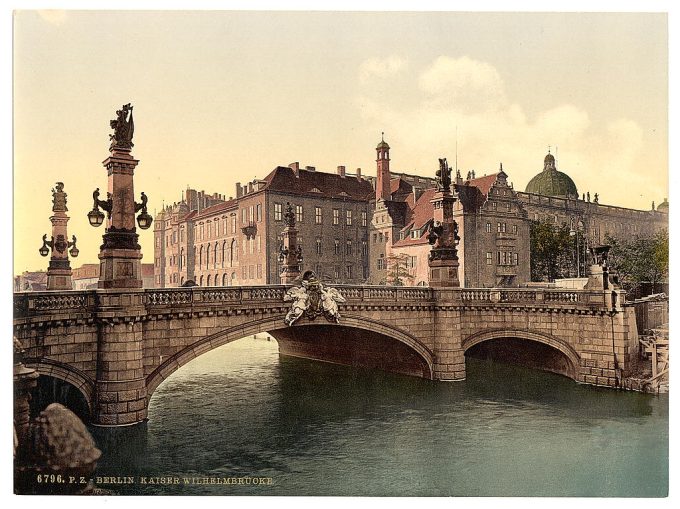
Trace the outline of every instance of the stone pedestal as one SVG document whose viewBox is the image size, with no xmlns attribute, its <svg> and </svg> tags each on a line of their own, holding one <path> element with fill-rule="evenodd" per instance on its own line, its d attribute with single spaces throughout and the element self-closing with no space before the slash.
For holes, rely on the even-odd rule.
<svg viewBox="0 0 680 509">
<path fill-rule="evenodd" d="M 283 243 L 280 248 L 281 272 L 280 271 L 281 284 L 293 284 L 300 276 L 301 271 L 300 267 L 300 263 L 302 259 L 302 249 L 297 243 L 296 217 L 291 204 L 287 203 L 284 218 L 286 226 L 283 231 Z"/>
<path fill-rule="evenodd" d="M 108 192 L 112 196 L 111 211 L 99 256 L 100 262 L 100 276 L 98 287 L 102 289 L 133 289 L 142 287 L 141 262 L 142 256 L 135 225 L 135 207 L 133 177 L 135 168 L 139 161 L 130 156 L 130 150 L 114 146 L 111 150 L 111 156 L 102 162 L 108 173 Z"/>
<path fill-rule="evenodd" d="M 449 191 L 438 191 L 432 201 L 434 210 L 433 217 L 433 226 L 430 231 L 429 240 L 433 247 L 428 257 L 429 273 L 429 286 L 434 287 L 460 287 L 458 275 L 459 263 L 456 246 L 459 239 L 457 233 L 457 225 L 453 217 L 453 206 L 456 199 Z"/>
</svg>

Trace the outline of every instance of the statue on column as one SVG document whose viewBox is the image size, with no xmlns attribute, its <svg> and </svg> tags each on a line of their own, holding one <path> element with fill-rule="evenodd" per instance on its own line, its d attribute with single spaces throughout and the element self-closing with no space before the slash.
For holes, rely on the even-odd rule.
<svg viewBox="0 0 680 509">
<path fill-rule="evenodd" d="M 445 158 L 439 158 L 439 162 L 440 168 L 436 172 L 436 180 L 439 191 L 446 192 L 451 192 L 451 170 L 448 166 L 447 159 Z"/>
<path fill-rule="evenodd" d="M 111 142 L 110 149 L 116 148 L 131 149 L 134 145 L 132 142 L 134 131 L 134 124 L 132 112 L 133 106 L 129 103 L 122 106 L 122 109 L 116 111 L 117 118 L 110 121 L 110 127 L 114 130 L 114 134 L 109 135 Z"/>
<path fill-rule="evenodd" d="M 68 210 L 66 206 L 67 200 L 67 194 L 64 190 L 64 182 L 57 182 L 55 188 L 52 188 L 53 204 L 52 210 L 55 212 L 62 211 L 66 212 Z"/>
<path fill-rule="evenodd" d="M 286 210 L 284 214 L 284 224 L 289 227 L 295 227 L 296 221 L 296 217 L 295 212 L 292 205 L 288 202 L 286 205 Z"/>
</svg>

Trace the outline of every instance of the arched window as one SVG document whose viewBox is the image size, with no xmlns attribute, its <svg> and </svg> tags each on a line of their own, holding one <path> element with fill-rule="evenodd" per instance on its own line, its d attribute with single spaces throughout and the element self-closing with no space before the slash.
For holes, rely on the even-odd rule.
<svg viewBox="0 0 680 509">
<path fill-rule="evenodd" d="M 217 268 L 218 260 L 218 243 L 216 242 L 214 247 L 214 251 L 213 264 L 214 268 Z"/>
<path fill-rule="evenodd" d="M 231 285 L 233 286 L 236 281 L 236 272 L 232 272 L 231 277 L 231 281 L 232 281 Z"/>
<path fill-rule="evenodd" d="M 203 286 L 203 275 L 201 275 L 199 279 L 199 286 Z"/>
<path fill-rule="evenodd" d="M 221 266 L 223 269 L 225 266 L 226 259 L 226 254 L 227 244 L 226 239 L 222 244 Z"/>
<path fill-rule="evenodd" d="M 206 248 L 206 263 L 205 268 L 208 269 L 209 267 L 210 259 L 210 255 L 211 247 L 209 243 Z"/>
<path fill-rule="evenodd" d="M 182 270 L 184 263 L 184 256 L 185 256 L 184 252 L 184 248 L 181 248 L 179 260 L 179 269 Z"/>
<path fill-rule="evenodd" d="M 231 246 L 231 253 L 230 266 L 233 266 L 233 262 L 238 261 L 238 244 L 236 239 L 232 239 Z"/>
<path fill-rule="evenodd" d="M 226 272 L 222 277 L 222 286 L 228 286 L 228 280 Z"/>
<path fill-rule="evenodd" d="M 199 255 L 199 261 L 198 266 L 201 267 L 203 262 L 203 250 L 204 250 L 202 245 L 200 246 Z"/>
<path fill-rule="evenodd" d="M 211 286 L 211 275 L 208 275 L 207 278 L 206 286 Z"/>
<path fill-rule="evenodd" d="M 182 276 L 180 280 L 180 284 L 183 285 L 184 283 L 184 277 Z"/>
</svg>

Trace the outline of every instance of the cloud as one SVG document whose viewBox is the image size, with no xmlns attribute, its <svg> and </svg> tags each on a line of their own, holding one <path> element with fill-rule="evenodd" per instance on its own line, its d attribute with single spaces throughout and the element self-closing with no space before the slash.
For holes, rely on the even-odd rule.
<svg viewBox="0 0 680 509">
<path fill-rule="evenodd" d="M 629 119 L 616 117 L 596 123 L 587 110 L 577 105 L 565 103 L 528 115 L 521 105 L 509 101 L 501 74 L 491 64 L 464 56 L 459 58 L 440 56 L 415 76 L 417 85 L 408 93 L 408 100 L 390 95 L 390 87 L 385 87 L 378 95 L 379 84 L 365 88 L 357 103 L 369 130 L 389 129 L 389 144 L 396 149 L 393 158 L 395 169 L 406 168 L 424 173 L 433 170 L 437 157 L 454 158 L 457 137 L 459 167 L 466 170 L 475 169 L 478 175 L 495 171 L 501 161 L 518 189 L 523 190 L 528 180 L 543 168 L 543 157 L 551 145 L 554 154 L 558 145 L 558 168 L 570 174 L 581 191 L 599 192 L 606 203 L 624 203 L 626 199 L 626 184 L 637 183 L 635 163 L 641 160 L 644 147 L 644 133 L 637 123 Z"/>
<path fill-rule="evenodd" d="M 67 15 L 65 10 L 39 10 L 38 13 L 41 18 L 45 21 L 53 25 L 58 26 L 64 23 Z"/>
<path fill-rule="evenodd" d="M 375 79 L 383 79 L 393 76 L 407 68 L 407 61 L 399 56 L 393 55 L 383 59 L 373 58 L 363 61 L 359 68 L 359 79 L 362 84 L 366 84 Z"/>
<path fill-rule="evenodd" d="M 445 56 L 439 56 L 432 65 L 421 74 L 418 83 L 420 89 L 428 94 L 433 104 L 439 107 L 450 107 L 460 111 L 473 111 L 493 109 L 506 106 L 507 102 L 503 81 L 495 68 L 487 63 L 474 60 L 466 56 L 456 59 Z"/>
</svg>

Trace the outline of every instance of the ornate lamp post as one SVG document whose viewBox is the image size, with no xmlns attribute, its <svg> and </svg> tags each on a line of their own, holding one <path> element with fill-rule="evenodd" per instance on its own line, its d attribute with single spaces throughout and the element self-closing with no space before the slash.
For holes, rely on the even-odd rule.
<svg viewBox="0 0 680 509">
<path fill-rule="evenodd" d="M 92 226 L 97 227 L 104 223 L 104 214 L 101 210 L 106 212 L 107 225 L 99 255 L 100 263 L 100 271 L 99 288 L 142 288 L 140 261 L 142 256 L 135 225 L 135 213 L 142 211 L 137 217 L 137 223 L 142 230 L 151 227 L 152 219 L 147 210 L 147 196 L 141 192 L 141 204 L 134 201 L 133 171 L 139 162 L 130 154 L 133 143 L 134 124 L 132 112 L 133 106 L 126 104 L 116 112 L 118 118 L 111 120 L 110 125 L 115 133 L 110 135 L 111 144 L 109 149 L 111 154 L 103 163 L 108 173 L 108 188 L 106 200 L 99 200 L 100 193 L 98 187 L 93 194 L 93 208 L 88 214 L 88 220 Z"/>
<path fill-rule="evenodd" d="M 456 247 L 460 239 L 458 235 L 458 226 L 453 217 L 453 208 L 456 198 L 451 191 L 451 170 L 448 166 L 446 159 L 439 159 L 440 168 L 436 173 L 438 188 L 432 201 L 434 209 L 433 220 L 428 233 L 428 241 L 433 246 L 428 257 L 429 272 L 429 284 L 433 287 L 459 287 L 458 269 L 459 265 Z"/>
<path fill-rule="evenodd" d="M 583 253 L 583 265 L 584 269 L 583 272 L 585 272 L 585 254 L 587 251 L 586 239 L 583 234 L 584 224 L 580 216 L 576 216 L 571 218 L 570 236 L 575 237 L 576 245 L 576 277 L 580 279 L 582 272 L 581 268 L 582 257 L 581 253 Z M 581 250 L 581 244 L 584 243 L 583 250 Z"/>
<path fill-rule="evenodd" d="M 72 274 L 68 256 L 77 257 L 79 252 L 76 246 L 76 237 L 72 235 L 72 241 L 67 241 L 67 224 L 70 218 L 66 214 L 67 193 L 63 191 L 65 185 L 61 182 L 57 182 L 55 188 L 52 189 L 53 201 L 53 214 L 50 218 L 52 225 L 52 234 L 50 240 L 47 240 L 47 234 L 43 235 L 43 244 L 39 250 L 40 256 L 47 257 L 51 250 L 52 254 L 47 271 L 47 290 L 72 290 Z"/>
<path fill-rule="evenodd" d="M 284 218 L 284 222 L 286 226 L 283 231 L 283 243 L 280 247 L 278 259 L 281 266 L 281 271 L 280 276 L 282 284 L 292 284 L 300 275 L 300 265 L 303 260 L 302 247 L 297 244 L 296 216 L 291 204 L 287 203 Z"/>
</svg>

